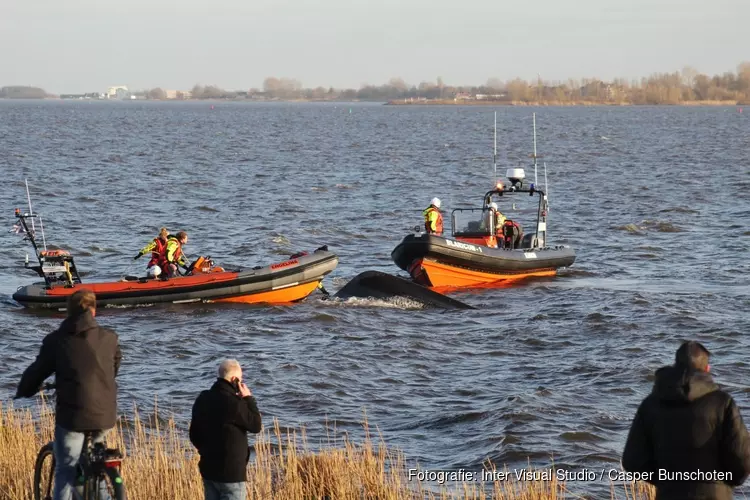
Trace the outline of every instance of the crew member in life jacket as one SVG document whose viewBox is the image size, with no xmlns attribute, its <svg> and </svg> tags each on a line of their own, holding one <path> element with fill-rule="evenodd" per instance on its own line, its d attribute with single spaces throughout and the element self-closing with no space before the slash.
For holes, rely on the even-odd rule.
<svg viewBox="0 0 750 500">
<path fill-rule="evenodd" d="M 493 211 L 494 215 L 495 225 L 495 234 L 496 238 L 501 239 L 504 237 L 503 228 L 506 218 L 503 214 L 499 211 L 497 203 L 491 202 L 488 207 Z"/>
<path fill-rule="evenodd" d="M 520 248 L 523 236 L 523 230 L 520 224 L 510 219 L 506 219 L 503 224 L 502 231 L 502 239 L 504 247 L 513 249 Z M 500 241 L 501 236 L 498 236 L 498 241 Z"/>
<path fill-rule="evenodd" d="M 423 211 L 423 214 L 425 222 L 425 231 L 429 234 L 435 234 L 439 236 L 443 234 L 443 219 L 440 211 L 441 201 L 438 197 L 432 199 L 429 207 Z"/>
<path fill-rule="evenodd" d="M 176 236 L 172 235 L 169 236 L 166 247 L 166 259 L 167 273 L 170 278 L 177 274 L 178 266 L 188 270 L 189 264 L 184 258 L 182 250 L 182 246 L 186 244 L 188 240 L 187 232 L 179 231 Z"/>
<path fill-rule="evenodd" d="M 157 278 L 166 267 L 166 248 L 169 235 L 170 236 L 166 228 L 162 227 L 157 237 L 152 240 L 149 244 L 142 248 L 138 254 L 133 258 L 136 260 L 151 251 L 151 258 L 147 265 L 147 276 Z"/>
<path fill-rule="evenodd" d="M 493 202 L 488 205 L 495 215 L 495 233 L 498 244 L 498 247 L 511 248 L 520 248 L 523 235 L 523 230 L 521 225 L 515 221 L 508 219 L 500 212 L 496 203 Z"/>
</svg>

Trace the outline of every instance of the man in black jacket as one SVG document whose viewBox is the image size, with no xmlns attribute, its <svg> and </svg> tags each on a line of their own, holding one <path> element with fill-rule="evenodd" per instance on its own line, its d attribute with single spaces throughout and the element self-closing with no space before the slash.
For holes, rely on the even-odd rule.
<svg viewBox="0 0 750 500">
<path fill-rule="evenodd" d="M 67 317 L 58 329 L 45 337 L 36 360 L 25 370 L 17 389 L 16 397 L 31 397 L 39 391 L 45 379 L 54 374 L 56 389 L 56 421 L 54 441 L 55 472 L 54 495 L 55 500 L 72 500 L 76 469 L 83 445 L 85 431 L 93 431 L 92 442 L 104 442 L 106 431 L 115 426 L 117 409 L 117 386 L 115 380 L 120 365 L 121 357 L 117 334 L 110 330 L 100 327 L 94 318 L 96 314 L 96 295 L 88 290 L 78 290 L 69 297 L 67 307 Z"/>
<path fill-rule="evenodd" d="M 262 427 L 261 417 L 255 399 L 243 381 L 241 367 L 235 359 L 222 361 L 218 371 L 218 379 L 209 390 L 202 391 L 194 403 L 189 432 L 190 439 L 200 454 L 199 468 L 204 484 L 205 500 L 244 500 L 246 496 L 246 473 L 250 451 L 247 439 L 247 432 L 258 433 Z"/>
<path fill-rule="evenodd" d="M 709 352 L 702 344 L 693 341 L 683 343 L 677 351 L 675 365 L 657 369 L 653 391 L 642 403 L 638 409 L 628 436 L 622 459 L 622 466 L 627 471 L 640 474 L 656 487 L 657 500 L 720 500 L 732 498 L 732 487 L 741 485 L 750 473 L 750 441 L 739 410 L 731 396 L 718 388 L 709 373 Z"/>
</svg>

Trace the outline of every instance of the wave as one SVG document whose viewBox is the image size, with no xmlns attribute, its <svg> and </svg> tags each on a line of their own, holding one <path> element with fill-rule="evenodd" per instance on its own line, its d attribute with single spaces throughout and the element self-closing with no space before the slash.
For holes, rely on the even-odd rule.
<svg viewBox="0 0 750 500">
<path fill-rule="evenodd" d="M 686 207 L 672 207 L 674 208 L 670 208 L 664 209 L 659 211 L 659 213 L 680 213 L 693 214 L 697 214 L 700 212 L 697 210 Z"/>
<path fill-rule="evenodd" d="M 631 223 L 614 227 L 614 229 L 628 232 L 632 234 L 637 234 L 642 235 L 646 231 L 652 231 L 666 233 L 675 233 L 684 232 L 684 229 L 671 222 L 667 222 L 654 220 L 644 220 L 638 225 Z"/>
<path fill-rule="evenodd" d="M 324 302 L 340 306 L 367 307 L 409 310 L 418 310 L 426 308 L 423 303 L 403 297 L 392 297 L 387 299 L 365 298 L 352 297 L 345 300 L 338 298 L 332 299 Z"/>
<path fill-rule="evenodd" d="M 196 208 L 197 210 L 207 212 L 219 212 L 219 210 L 205 205 L 201 205 Z"/>
</svg>

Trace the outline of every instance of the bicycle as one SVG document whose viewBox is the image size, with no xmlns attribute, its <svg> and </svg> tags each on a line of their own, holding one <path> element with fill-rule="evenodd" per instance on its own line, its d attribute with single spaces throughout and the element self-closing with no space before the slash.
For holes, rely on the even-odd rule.
<svg viewBox="0 0 750 500">
<path fill-rule="evenodd" d="M 84 440 L 83 449 L 77 467 L 77 477 L 74 495 L 83 500 L 101 500 L 100 481 L 105 483 L 109 497 L 113 500 L 126 500 L 126 491 L 120 473 L 123 454 L 117 449 L 107 449 L 103 443 L 92 443 L 93 432 L 84 432 Z M 37 456 L 34 472 L 33 491 L 34 500 L 52 500 L 54 478 L 55 474 L 55 460 L 52 441 L 42 447 Z M 49 472 L 45 474 L 45 462 L 49 457 L 50 467 Z M 55 384 L 45 384 L 42 389 L 55 389 Z M 46 478 L 48 482 L 44 488 L 42 483 Z"/>
</svg>

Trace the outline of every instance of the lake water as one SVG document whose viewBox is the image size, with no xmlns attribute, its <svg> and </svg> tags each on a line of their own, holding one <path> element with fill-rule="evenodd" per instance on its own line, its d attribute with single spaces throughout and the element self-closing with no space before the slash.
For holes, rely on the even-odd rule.
<svg viewBox="0 0 750 500">
<path fill-rule="evenodd" d="M 421 213 L 433 196 L 441 197 L 444 209 L 477 206 L 494 183 L 492 160 L 493 112 L 498 112 L 498 171 L 527 162 L 532 149 L 532 111 L 537 112 L 538 148 L 548 166 L 550 243 L 571 245 L 577 250 L 577 262 L 554 278 L 531 281 L 508 288 L 451 294 L 478 309 L 463 311 L 426 310 L 406 301 L 325 302 L 317 292 L 294 306 L 181 305 L 100 310 L 97 320 L 119 332 L 124 358 L 119 380 L 121 412 L 130 416 L 134 402 L 147 413 L 157 396 L 160 408 L 175 413 L 184 429 L 196 394 L 211 385 L 218 362 L 228 356 L 240 360 L 267 424 L 275 417 L 286 427 L 306 426 L 312 444 L 326 437 L 327 427 L 359 437 L 364 414 L 386 440 L 424 468 L 480 468 L 486 459 L 512 467 L 557 465 L 571 468 L 617 468 L 630 423 L 640 401 L 650 392 L 655 368 L 670 363 L 682 339 L 700 340 L 713 352 L 712 371 L 738 402 L 745 418 L 750 419 L 750 312 L 750 223 L 750 111 L 731 107 L 590 107 L 583 108 L 393 107 L 374 104 L 78 102 L 0 101 L 0 204 L 8 230 L 14 222 L 13 208 L 26 206 L 24 178 L 29 180 L 34 210 L 42 214 L 47 242 L 71 250 L 87 281 L 144 272 L 145 260 L 131 259 L 162 227 L 189 232 L 188 256 L 211 255 L 218 264 L 261 266 L 325 244 L 340 257 L 339 267 L 323 282 L 332 293 L 361 271 L 373 269 L 401 275 L 389 253 L 422 220 Z M 34 359 L 43 336 L 60 324 L 60 315 L 26 311 L 10 299 L 16 288 L 37 279 L 21 265 L 30 245 L 7 232 L 0 240 L 6 265 L 0 271 L 0 400 L 11 398 L 23 369 Z M 532 198 L 523 198 L 505 214 L 528 221 Z M 608 491 L 609 484 L 580 483 L 574 491 Z"/>
</svg>

